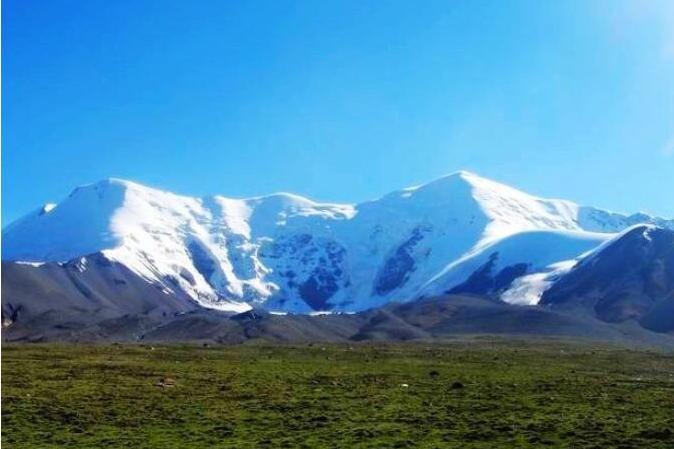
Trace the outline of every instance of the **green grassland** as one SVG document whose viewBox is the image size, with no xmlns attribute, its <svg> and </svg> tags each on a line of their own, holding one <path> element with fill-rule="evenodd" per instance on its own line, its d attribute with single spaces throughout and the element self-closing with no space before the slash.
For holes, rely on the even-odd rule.
<svg viewBox="0 0 674 449">
<path fill-rule="evenodd" d="M 255 344 L 237 346 L 47 345 L 4 345 L 2 349 L 2 445 L 8 448 L 146 448 L 405 448 L 412 447 L 435 448 L 674 448 L 674 356 L 666 354 L 550 341 L 535 343 L 482 339 L 444 344 L 271 346 Z"/>
</svg>

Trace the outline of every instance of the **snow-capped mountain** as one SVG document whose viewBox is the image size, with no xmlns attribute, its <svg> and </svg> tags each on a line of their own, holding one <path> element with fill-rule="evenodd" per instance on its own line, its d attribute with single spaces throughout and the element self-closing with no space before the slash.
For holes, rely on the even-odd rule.
<svg viewBox="0 0 674 449">
<path fill-rule="evenodd" d="M 281 312 L 356 311 L 450 291 L 498 294 L 509 303 L 537 303 L 551 274 L 598 246 L 616 233 L 639 222 L 674 229 L 674 221 L 638 214 L 627 216 L 565 201 L 539 198 L 463 170 L 423 185 L 393 192 L 376 200 L 358 204 L 325 204 L 287 193 L 244 199 L 233 199 L 220 196 L 197 198 L 176 195 L 119 179 L 110 179 L 77 188 L 58 205 L 48 204 L 3 229 L 2 260 L 36 263 L 81 260 L 82 269 L 87 269 L 87 256 L 93 255 L 124 266 L 167 294 L 187 295 L 204 307 L 240 312 L 253 306 Z"/>
</svg>

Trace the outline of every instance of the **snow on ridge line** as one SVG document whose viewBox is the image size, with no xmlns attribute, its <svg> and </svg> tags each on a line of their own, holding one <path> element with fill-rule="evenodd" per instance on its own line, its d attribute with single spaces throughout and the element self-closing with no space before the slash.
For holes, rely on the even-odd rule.
<svg viewBox="0 0 674 449">
<path fill-rule="evenodd" d="M 138 193 L 142 193 L 158 195 L 165 195 L 180 198 L 186 200 L 217 200 L 221 199 L 245 203 L 257 203 L 275 199 L 287 202 L 288 204 L 309 207 L 333 206 L 346 209 L 354 207 L 356 205 L 349 203 L 318 202 L 306 197 L 290 192 L 275 192 L 269 194 L 238 198 L 228 197 L 218 194 L 199 196 L 193 196 L 178 194 L 165 190 L 149 186 L 133 181 L 120 178 L 110 177 L 97 182 L 81 185 L 75 188 L 71 194 L 83 190 L 108 186 L 114 186 L 134 190 Z"/>
<path fill-rule="evenodd" d="M 512 216 L 519 214 L 521 218 L 523 212 L 540 214 L 551 225 L 549 214 L 561 218 L 567 223 L 557 222 L 569 229 L 582 229 L 584 225 L 580 224 L 579 209 L 590 209 L 622 217 L 628 216 L 585 206 L 580 206 L 570 201 L 558 199 L 548 199 L 532 195 L 507 185 L 485 178 L 466 170 L 461 170 L 435 179 L 435 180 L 391 193 L 412 194 L 452 180 L 461 180 L 471 187 L 474 197 L 493 221 L 500 225 L 506 224 L 514 228 L 523 222 L 512 222 Z M 332 209 L 348 218 L 353 218 L 357 213 L 360 206 L 378 202 L 391 194 L 363 203 L 320 203 L 296 194 L 283 192 L 245 198 L 231 198 L 219 195 L 211 195 L 200 197 L 194 197 L 176 194 L 124 179 L 111 177 L 94 183 L 81 185 L 74 189 L 70 196 L 71 198 L 76 192 L 113 186 L 131 190 L 135 193 L 143 195 L 166 197 L 177 200 L 202 202 L 223 201 L 239 204 L 239 209 L 245 209 L 257 204 L 280 199 L 282 203 L 296 208 L 296 212 L 305 209 Z M 494 232 L 494 237 L 501 237 L 508 233 L 528 229 L 537 229 L 538 227 L 526 226 L 522 229 Z M 48 204 L 43 207 L 43 212 L 50 212 L 58 205 Z M 648 220 L 666 220 L 646 215 Z M 12 223 L 3 232 L 10 229 Z M 628 217 L 639 215 L 635 214 Z"/>
<path fill-rule="evenodd" d="M 633 225 L 615 234 L 604 242 L 591 250 L 583 254 L 579 257 L 579 261 L 583 264 L 591 262 L 594 258 L 598 256 L 606 249 L 626 236 L 642 228 L 642 236 L 649 241 L 648 232 L 654 229 L 658 229 L 658 226 L 646 223 L 641 223 L 639 224 Z"/>
</svg>

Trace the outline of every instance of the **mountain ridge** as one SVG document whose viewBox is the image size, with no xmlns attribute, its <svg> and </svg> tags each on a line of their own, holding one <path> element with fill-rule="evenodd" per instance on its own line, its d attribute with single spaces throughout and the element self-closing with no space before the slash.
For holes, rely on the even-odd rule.
<svg viewBox="0 0 674 449">
<path fill-rule="evenodd" d="M 93 253 L 123 265 L 150 283 L 160 285 L 169 293 L 186 295 L 203 307 L 239 312 L 257 306 L 273 311 L 303 313 L 318 311 L 357 311 L 445 292 L 464 281 L 482 265 L 494 258 L 504 263 L 501 270 L 519 266 L 515 279 L 551 270 L 551 265 L 577 258 L 638 219 L 674 229 L 674 220 L 638 215 L 627 216 L 576 204 L 569 201 L 540 198 L 462 170 L 421 185 L 392 192 L 377 199 L 357 204 L 318 203 L 295 194 L 281 193 L 236 200 L 218 195 L 196 198 L 178 195 L 114 177 L 77 188 L 59 205 L 40 208 L 3 229 L 3 261 L 67 262 Z"/>
</svg>

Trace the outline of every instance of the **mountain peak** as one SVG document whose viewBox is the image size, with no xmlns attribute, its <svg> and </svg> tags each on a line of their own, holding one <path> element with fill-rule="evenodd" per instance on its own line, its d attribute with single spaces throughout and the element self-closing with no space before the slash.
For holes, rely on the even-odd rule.
<svg viewBox="0 0 674 449">
<path fill-rule="evenodd" d="M 439 179 L 460 178 L 465 180 L 469 180 L 472 178 L 481 178 L 481 176 L 476 173 L 466 170 L 460 170 L 452 172 L 440 177 Z"/>
<path fill-rule="evenodd" d="M 429 182 L 419 184 L 403 189 L 403 191 L 407 191 L 409 192 L 428 188 L 432 188 L 436 186 L 446 186 L 452 184 L 471 184 L 472 181 L 478 179 L 486 179 L 480 177 L 480 176 L 471 172 L 463 170 L 459 170 L 439 177 Z"/>
<path fill-rule="evenodd" d="M 465 170 L 460 170 L 440 177 L 427 183 L 408 188 L 403 190 L 408 192 L 423 191 L 434 191 L 441 192 L 447 189 L 457 189 L 472 193 L 477 191 L 488 192 L 489 196 L 529 198 L 535 199 L 536 197 L 502 183 L 493 180 Z"/>
<path fill-rule="evenodd" d="M 84 184 L 76 187 L 71 193 L 70 196 L 80 192 L 89 192 L 93 191 L 101 193 L 106 192 L 122 192 L 130 190 L 143 191 L 163 192 L 163 191 L 137 182 L 125 179 L 113 177 L 108 177 L 93 183 Z"/>
</svg>

